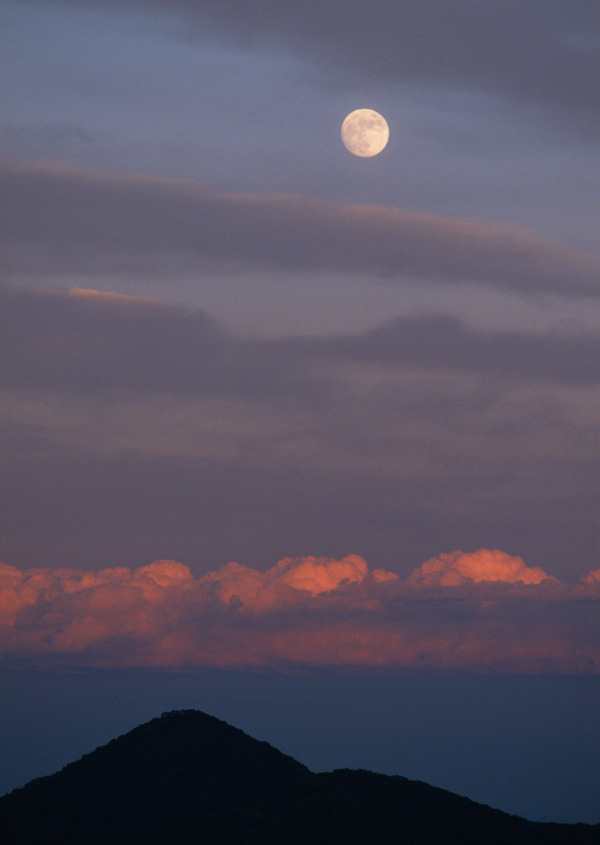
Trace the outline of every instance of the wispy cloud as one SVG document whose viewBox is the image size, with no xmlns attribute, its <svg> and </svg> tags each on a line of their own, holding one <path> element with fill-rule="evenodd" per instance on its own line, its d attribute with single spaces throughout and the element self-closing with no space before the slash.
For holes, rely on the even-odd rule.
<svg viewBox="0 0 600 845">
<path fill-rule="evenodd" d="M 491 672 L 541 672 L 596 673 L 600 671 L 600 586 L 596 572 L 583 577 L 580 585 L 567 585 L 514 557 L 497 550 L 480 549 L 472 553 L 452 552 L 426 562 L 405 581 L 392 572 L 370 568 L 357 554 L 338 559 L 308 557 L 286 558 L 264 572 L 233 562 L 196 579 L 181 562 L 161 561 L 132 570 L 123 566 L 94 572 L 71 569 L 35 569 L 23 571 L 8 565 L 0 565 L 0 619 L 4 660 L 7 664 L 188 667 L 203 666 L 301 669 L 322 666 L 369 671 L 409 668 L 450 669 Z"/>
</svg>

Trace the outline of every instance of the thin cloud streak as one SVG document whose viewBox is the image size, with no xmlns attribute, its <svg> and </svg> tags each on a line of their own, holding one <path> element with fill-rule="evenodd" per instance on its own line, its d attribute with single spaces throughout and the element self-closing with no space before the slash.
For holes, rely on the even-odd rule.
<svg viewBox="0 0 600 845">
<path fill-rule="evenodd" d="M 175 561 L 158 561 L 134 570 L 120 567 L 91 572 L 73 569 L 20 569 L 0 564 L 0 621 L 4 665 L 201 667 L 301 669 L 323 667 L 351 670 L 454 669 L 483 672 L 600 673 L 600 585 L 596 572 L 583 577 L 579 586 L 564 584 L 537 567 L 528 568 L 522 559 L 496 550 L 480 549 L 472 553 L 452 552 L 427 561 L 404 581 L 396 573 L 369 568 L 362 558 L 353 554 L 341 559 L 307 557 L 285 558 L 265 572 L 233 562 L 195 579 L 187 567 Z"/>
<path fill-rule="evenodd" d="M 337 205 L 298 195 L 223 194 L 193 181 L 124 176 L 84 172 L 69 167 L 45 164 L 21 164 L 0 161 L 0 252 L 5 277 L 17 279 L 42 270 L 45 276 L 110 272 L 159 278 L 176 272 L 198 272 L 208 262 L 217 260 L 287 271 L 368 272 L 370 277 L 400 282 L 405 278 L 417 278 L 432 282 L 477 282 L 523 293 L 540 292 L 587 296 L 599 293 L 600 259 L 531 234 L 519 227 L 369 205 Z"/>
</svg>

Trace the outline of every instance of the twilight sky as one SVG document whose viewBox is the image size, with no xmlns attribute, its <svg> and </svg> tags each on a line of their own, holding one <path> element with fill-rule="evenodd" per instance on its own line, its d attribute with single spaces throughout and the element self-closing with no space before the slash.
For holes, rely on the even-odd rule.
<svg viewBox="0 0 600 845">
<path fill-rule="evenodd" d="M 252 0 L 0 0 L 0 636 L 5 671 L 128 670 L 417 671 L 600 677 L 600 240 L 600 17 L 595 0 L 455 0 L 314 1 Z M 389 146 L 373 159 L 354 158 L 342 145 L 338 128 L 347 113 L 362 106 L 382 112 L 391 128 Z"/>
</svg>

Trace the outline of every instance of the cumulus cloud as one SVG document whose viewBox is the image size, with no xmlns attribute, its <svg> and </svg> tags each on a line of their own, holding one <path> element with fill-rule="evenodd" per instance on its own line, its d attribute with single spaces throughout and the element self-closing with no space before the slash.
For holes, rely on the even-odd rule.
<svg viewBox="0 0 600 845">
<path fill-rule="evenodd" d="M 534 235 L 518 226 L 441 216 L 379 206 L 333 204 L 299 195 L 224 194 L 192 181 L 91 173 L 51 164 L 19 164 L 3 160 L 0 164 L 0 253 L 5 276 L 22 279 L 41 269 L 45 275 L 116 273 L 159 277 L 179 271 L 188 273 L 211 261 L 244 262 L 277 270 L 354 272 L 367 270 L 371 276 L 399 281 L 408 277 L 437 282 L 473 282 L 516 290 L 588 295 L 597 294 L 600 258 Z"/>
<path fill-rule="evenodd" d="M 0 564 L 0 628 L 5 663 L 13 664 L 132 666 L 310 667 L 323 666 L 360 669 L 451 668 L 477 671 L 600 672 L 599 579 L 596 572 L 584 577 L 585 586 L 569 586 L 501 551 L 480 549 L 472 553 L 452 552 L 427 561 L 406 580 L 386 570 L 370 570 L 363 558 L 353 554 L 341 559 L 312 557 L 285 558 L 264 572 L 233 562 L 197 578 L 180 562 L 161 560 L 134 570 L 122 566 L 93 572 L 71 569 L 20 569 Z"/>
<path fill-rule="evenodd" d="M 474 553 L 463 553 L 459 551 L 444 553 L 425 562 L 410 576 L 411 582 L 426 585 L 456 586 L 467 581 L 480 582 L 498 582 L 532 584 L 538 584 L 549 577 L 540 567 L 528 568 L 520 557 L 514 557 L 498 550 L 481 549 Z"/>
</svg>

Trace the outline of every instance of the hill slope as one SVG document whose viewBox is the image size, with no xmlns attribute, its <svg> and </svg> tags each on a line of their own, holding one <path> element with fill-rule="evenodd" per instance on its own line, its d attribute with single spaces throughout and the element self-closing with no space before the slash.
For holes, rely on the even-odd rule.
<svg viewBox="0 0 600 845">
<path fill-rule="evenodd" d="M 173 711 L 140 726 L 46 778 L 38 779 L 0 799 L 0 840 L 10 845 L 125 843 L 262 843 L 406 843 L 410 845 L 487 843 L 559 845 L 599 845 L 600 826 L 535 824 L 419 782 L 362 771 L 341 770 L 314 775 L 302 764 L 224 722 L 198 711 Z"/>
</svg>

